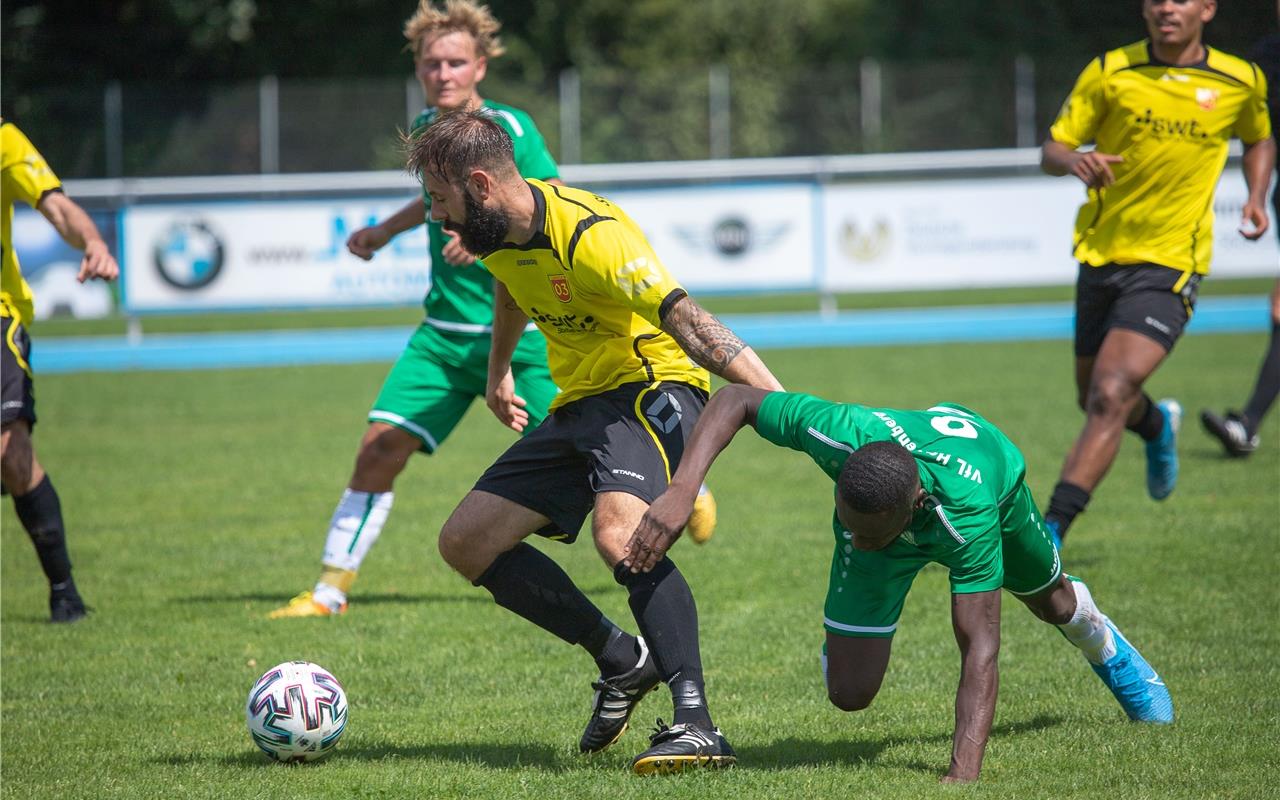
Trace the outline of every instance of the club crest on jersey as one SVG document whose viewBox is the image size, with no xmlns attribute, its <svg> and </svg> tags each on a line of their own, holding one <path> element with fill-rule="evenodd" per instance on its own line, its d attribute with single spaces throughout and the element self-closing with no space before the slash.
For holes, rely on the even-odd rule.
<svg viewBox="0 0 1280 800">
<path fill-rule="evenodd" d="M 1195 91 L 1196 101 L 1200 108 L 1206 111 L 1212 110 L 1216 107 L 1220 94 L 1219 90 L 1201 87 L 1197 87 Z"/>
<path fill-rule="evenodd" d="M 556 297 L 560 302 L 565 303 L 569 302 L 572 298 L 572 293 L 570 285 L 566 276 L 562 275 L 550 275 L 548 277 Z"/>
</svg>

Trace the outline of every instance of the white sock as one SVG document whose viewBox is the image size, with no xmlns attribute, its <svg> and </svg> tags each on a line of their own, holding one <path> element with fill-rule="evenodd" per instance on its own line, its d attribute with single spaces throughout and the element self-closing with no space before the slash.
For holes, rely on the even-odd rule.
<svg viewBox="0 0 1280 800">
<path fill-rule="evenodd" d="M 1070 583 L 1075 592 L 1077 603 L 1075 613 L 1067 623 L 1057 626 L 1071 643 L 1081 650 L 1090 663 L 1101 665 L 1116 655 L 1117 650 L 1113 634 L 1105 622 L 1105 618 L 1095 604 L 1087 585 L 1080 581 L 1072 579 Z"/>
<path fill-rule="evenodd" d="M 370 493 L 346 489 L 332 517 L 322 560 L 325 565 L 353 572 L 358 571 L 361 563 L 380 534 L 393 504 L 394 492 Z M 338 587 L 331 587 L 327 584 L 317 584 L 316 593 L 320 593 L 321 587 L 329 587 L 341 596 L 339 602 L 345 601 L 345 593 Z"/>
</svg>

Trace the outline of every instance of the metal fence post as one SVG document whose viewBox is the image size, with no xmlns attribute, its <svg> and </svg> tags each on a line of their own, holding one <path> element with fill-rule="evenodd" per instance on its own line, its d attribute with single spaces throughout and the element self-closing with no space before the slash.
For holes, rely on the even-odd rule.
<svg viewBox="0 0 1280 800">
<path fill-rule="evenodd" d="M 561 71 L 559 77 L 560 163 L 581 163 L 582 156 L 581 141 L 581 83 L 580 76 L 576 68 L 569 67 Z"/>
<path fill-rule="evenodd" d="M 860 63 L 860 105 L 861 127 L 864 152 L 872 152 L 880 150 L 882 146 L 882 72 L 880 63 L 872 58 L 863 58 Z"/>
<path fill-rule="evenodd" d="M 713 159 L 726 159 L 731 157 L 731 113 L 730 72 L 725 64 L 712 64 L 709 69 L 708 81 L 709 113 L 709 157 Z"/>
<path fill-rule="evenodd" d="M 116 178 L 123 177 L 123 132 L 122 87 L 120 81 L 112 81 L 107 84 L 104 94 L 104 141 L 107 177 Z"/>
<path fill-rule="evenodd" d="M 279 88 L 277 76 L 272 75 L 262 76 L 259 82 L 259 121 L 260 143 L 260 173 L 276 173 L 280 172 L 279 149 Z"/>
<path fill-rule="evenodd" d="M 1035 68 L 1034 60 L 1025 53 L 1016 57 L 1014 67 L 1015 95 L 1016 147 L 1027 148 L 1036 146 L 1036 125 Z"/>
</svg>

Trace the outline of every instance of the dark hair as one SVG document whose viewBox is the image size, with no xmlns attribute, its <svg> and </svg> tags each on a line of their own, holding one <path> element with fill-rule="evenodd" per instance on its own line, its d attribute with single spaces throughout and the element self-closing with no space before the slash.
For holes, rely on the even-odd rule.
<svg viewBox="0 0 1280 800">
<path fill-rule="evenodd" d="M 442 178 L 452 184 L 462 184 L 473 169 L 482 169 L 504 177 L 516 172 L 512 140 L 505 130 L 493 121 L 489 111 L 454 111 L 441 115 L 417 138 L 405 137 L 408 154 L 407 170 L 421 179 L 426 174 Z"/>
<path fill-rule="evenodd" d="M 913 495 L 919 480 L 919 473 L 913 456 L 903 447 L 891 441 L 875 441 L 857 449 L 846 459 L 838 478 L 838 489 L 840 496 L 849 507 L 858 512 L 872 514 L 909 505 L 914 501 Z"/>
</svg>

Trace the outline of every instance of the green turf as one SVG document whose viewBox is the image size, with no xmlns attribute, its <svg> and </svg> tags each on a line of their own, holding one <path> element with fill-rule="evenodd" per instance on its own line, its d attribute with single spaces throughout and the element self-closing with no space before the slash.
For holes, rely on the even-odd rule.
<svg viewBox="0 0 1280 800">
<path fill-rule="evenodd" d="M 140 322 L 143 333 L 184 333 L 188 332 L 332 327 L 409 326 L 421 320 L 422 312 L 419 305 L 395 308 L 276 311 L 142 316 Z M 981 288 L 924 292 L 873 292 L 835 295 L 836 307 L 847 310 L 925 306 L 1057 302 L 1071 301 L 1074 288 L 1067 286 L 1037 287 Z M 803 311 L 816 311 L 821 299 L 814 293 L 798 292 L 778 295 L 716 295 L 698 296 L 699 302 L 716 314 Z M 82 335 L 124 335 L 129 324 L 122 316 L 96 320 L 53 319 L 37 322 L 34 329 L 39 337 Z M 1273 284 L 1271 279 L 1206 280 L 1201 287 L 1201 295 L 1265 295 Z"/>
<path fill-rule="evenodd" d="M 871 710 L 844 715 L 826 702 L 817 663 L 829 551 L 830 486 L 804 456 L 771 448 L 746 431 L 710 476 L 720 504 L 720 532 L 703 548 L 681 541 L 673 553 L 697 594 L 712 711 L 740 754 L 741 768 L 725 773 L 642 780 L 625 771 L 655 716 L 670 717 L 665 691 L 644 701 L 634 729 L 604 757 L 584 761 L 574 750 L 590 702 L 590 659 L 502 610 L 443 565 L 433 543 L 441 521 L 509 437 L 477 406 L 437 457 L 417 458 L 400 481 L 392 519 L 356 584 L 351 611 L 339 620 L 267 621 L 264 614 L 315 580 L 326 521 L 341 490 L 385 364 L 209 372 L 66 375 L 39 378 L 38 452 L 59 486 L 79 582 L 95 614 L 73 627 L 47 625 L 46 590 L 29 542 L 4 501 L 2 563 L 3 797 L 20 798 L 674 798 L 925 797 L 1250 798 L 1274 796 L 1280 704 L 1277 572 L 1280 514 L 1280 428 L 1272 415 L 1263 448 L 1249 461 L 1225 460 L 1191 418 L 1181 441 L 1182 483 L 1172 499 L 1159 505 L 1144 497 L 1141 449 L 1132 437 L 1066 547 L 1066 568 L 1088 579 L 1096 599 L 1164 675 L 1177 703 L 1178 723 L 1160 730 L 1130 724 L 1084 662 L 1060 637 L 1006 597 L 999 707 L 981 785 L 967 788 L 937 785 L 948 761 L 958 657 L 950 629 L 945 574 L 934 567 L 922 574 L 909 598 L 883 690 Z M 1073 400 L 1068 342 L 765 352 L 788 387 L 901 408 L 958 400 L 1000 423 L 1027 454 L 1032 487 L 1043 500 L 1081 420 Z M 245 733 L 242 712 L 247 690 L 266 667 L 298 657 L 329 667 L 346 686 L 352 710 L 346 736 L 333 758 L 316 766 L 284 767 L 265 762 Z M 1153 395 L 1176 394 L 1189 409 L 1240 403 L 1253 378 L 1265 337 L 1191 335 L 1150 383 Z M 614 619 L 630 621 L 624 596 L 584 540 L 573 546 L 545 545 Z"/>
</svg>

